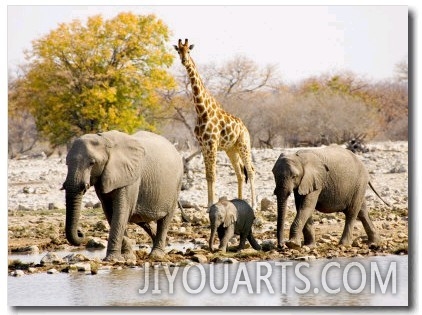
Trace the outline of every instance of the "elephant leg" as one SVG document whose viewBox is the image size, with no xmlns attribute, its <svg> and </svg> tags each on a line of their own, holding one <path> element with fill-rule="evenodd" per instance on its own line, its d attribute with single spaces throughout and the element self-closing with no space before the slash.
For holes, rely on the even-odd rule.
<svg viewBox="0 0 422 315">
<path fill-rule="evenodd" d="M 254 237 L 252 233 L 252 231 L 250 231 L 247 238 L 252 247 L 256 250 L 261 250 L 261 246 L 258 243 Z"/>
<path fill-rule="evenodd" d="M 136 224 L 144 229 L 146 233 L 150 236 L 152 241 L 155 239 L 157 230 L 156 231 L 156 227 L 152 226 L 151 226 L 149 222 L 138 222 Z"/>
<path fill-rule="evenodd" d="M 290 231 L 289 239 L 285 244 L 290 248 L 301 248 L 301 234 L 304 230 L 305 225 L 307 224 L 309 219 L 311 219 L 312 214 L 314 210 L 318 199 L 319 191 L 315 191 L 304 197 L 303 200 L 297 201 L 298 197 L 295 195 L 296 206 L 297 208 L 297 213 L 295 218 L 291 226 Z M 308 230 L 308 228 L 305 229 Z M 309 236 L 309 234 L 306 235 Z"/>
<path fill-rule="evenodd" d="M 126 229 L 123 239 L 122 244 L 122 248 L 121 253 L 125 260 L 136 260 L 136 257 L 133 251 L 131 241 L 129 237 L 128 236 L 127 230 Z"/>
<path fill-rule="evenodd" d="M 226 252 L 229 240 L 233 237 L 234 233 L 234 225 L 231 225 L 225 229 L 225 232 L 220 242 L 219 250 L 222 252 Z"/>
<path fill-rule="evenodd" d="M 238 251 L 242 251 L 240 250 L 244 249 L 247 237 L 247 234 L 245 233 L 241 233 L 240 235 L 240 239 L 239 244 L 237 250 Z"/>
<path fill-rule="evenodd" d="M 304 240 L 304 245 L 309 246 L 314 246 L 315 244 L 315 235 L 313 225 L 313 220 L 312 215 L 307 221 L 305 225 L 303 230 Z"/>
<path fill-rule="evenodd" d="M 364 199 L 360 212 L 358 213 L 358 217 L 362 223 L 366 233 L 368 237 L 368 242 L 369 244 L 373 243 L 377 244 L 380 240 L 380 239 L 379 235 L 372 221 L 369 216 L 366 205 L 366 201 Z"/>
<path fill-rule="evenodd" d="M 151 252 L 150 255 L 153 259 L 162 259 L 165 255 L 165 250 L 168 228 L 173 216 L 173 212 L 169 212 L 166 216 L 162 218 L 157 221 L 157 229 L 156 236 L 153 241 L 153 247 Z"/>
<path fill-rule="evenodd" d="M 357 216 L 357 211 L 353 208 L 349 208 L 344 211 L 345 213 L 345 226 L 339 244 L 342 245 L 350 245 L 352 242 L 353 227 L 354 227 Z"/>
<path fill-rule="evenodd" d="M 217 232 L 220 243 L 221 243 L 222 239 L 224 238 L 225 232 L 225 228 L 221 225 L 217 228 Z"/>
<path fill-rule="evenodd" d="M 123 260 L 122 251 L 122 245 L 125 234 L 129 215 L 126 192 L 127 192 L 125 186 L 115 192 L 115 195 L 112 202 L 112 208 L 113 208 L 111 221 L 110 224 L 110 229 L 106 256 L 105 260 Z"/>
</svg>

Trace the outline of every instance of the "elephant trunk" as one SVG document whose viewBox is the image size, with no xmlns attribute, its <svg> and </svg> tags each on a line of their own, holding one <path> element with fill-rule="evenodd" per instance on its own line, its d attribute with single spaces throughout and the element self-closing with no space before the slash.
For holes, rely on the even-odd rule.
<svg viewBox="0 0 422 315">
<path fill-rule="evenodd" d="M 83 233 L 78 229 L 78 225 L 80 213 L 82 199 L 83 193 L 74 194 L 66 192 L 66 221 L 65 226 L 66 238 L 69 242 L 71 244 L 75 246 L 79 246 L 82 242 L 84 237 Z"/>
<path fill-rule="evenodd" d="M 287 197 L 279 196 L 277 196 L 277 238 L 278 246 L 280 249 L 283 245 L 283 236 L 285 217 L 287 205 Z"/>
</svg>

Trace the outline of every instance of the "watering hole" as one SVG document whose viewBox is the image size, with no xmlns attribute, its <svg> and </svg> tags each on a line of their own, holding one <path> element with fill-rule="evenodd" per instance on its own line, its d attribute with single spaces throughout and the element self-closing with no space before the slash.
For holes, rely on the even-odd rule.
<svg viewBox="0 0 422 315">
<path fill-rule="evenodd" d="M 50 274 L 40 273 L 18 277 L 8 277 L 8 306 L 15 306 L 391 306 L 408 306 L 408 256 L 389 255 L 361 258 L 343 258 L 306 261 L 254 261 L 250 262 L 198 264 L 181 267 L 146 266 L 120 269 L 100 269 L 96 275 L 86 274 L 82 272 Z M 38 262 L 46 253 L 36 255 L 9 255 L 9 259 L 18 259 L 24 262 Z M 105 251 L 82 251 L 89 258 L 104 257 Z M 66 256 L 67 252 L 58 252 L 59 256 Z"/>
</svg>

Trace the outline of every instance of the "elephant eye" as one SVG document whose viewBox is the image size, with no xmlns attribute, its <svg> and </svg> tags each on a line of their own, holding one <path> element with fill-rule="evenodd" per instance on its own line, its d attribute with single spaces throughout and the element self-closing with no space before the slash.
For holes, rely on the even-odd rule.
<svg viewBox="0 0 422 315">
<path fill-rule="evenodd" d="M 92 160 L 91 158 L 89 163 L 91 167 L 92 166 L 96 163 L 95 159 L 92 158 Z"/>
</svg>

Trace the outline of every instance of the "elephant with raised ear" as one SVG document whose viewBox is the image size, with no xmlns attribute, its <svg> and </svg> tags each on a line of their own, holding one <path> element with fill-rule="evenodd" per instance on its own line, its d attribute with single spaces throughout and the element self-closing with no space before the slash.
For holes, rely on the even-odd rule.
<svg viewBox="0 0 422 315">
<path fill-rule="evenodd" d="M 369 216 L 366 204 L 365 196 L 368 184 L 378 197 L 382 200 L 369 181 L 369 174 L 364 165 L 354 153 L 337 145 L 332 145 L 327 147 L 314 149 L 304 149 L 290 155 L 281 154 L 274 166 L 272 171 L 274 175 L 276 185 L 274 193 L 277 197 L 277 239 L 279 248 L 283 248 L 283 232 L 286 210 L 287 199 L 293 190 L 297 213 L 290 229 L 290 235 L 286 245 L 291 248 L 301 247 L 301 232 L 303 232 L 304 244 L 311 246 L 315 244 L 315 237 L 312 225 L 312 214 L 315 209 L 324 213 L 341 212 L 345 213 L 345 225 L 339 244 L 348 245 L 352 242 L 352 233 L 356 218 L 360 219 L 367 235 L 369 244 L 379 242 L 379 235 Z"/>
<path fill-rule="evenodd" d="M 262 249 L 255 239 L 252 233 L 252 227 L 255 217 L 254 212 L 250 205 L 245 201 L 240 199 L 227 200 L 227 198 L 223 197 L 219 199 L 219 201 L 211 206 L 209 210 L 209 215 L 211 231 L 209 242 L 209 248 L 212 253 L 213 249 L 213 245 L 216 233 L 220 241 L 219 250 L 226 253 L 227 246 L 229 241 L 235 234 L 240 236 L 240 241 L 237 250 L 240 250 L 244 248 L 246 240 L 247 239 L 253 248 L 257 250 Z"/>
<path fill-rule="evenodd" d="M 153 245 L 150 256 L 159 259 L 163 257 L 168 229 L 177 205 L 183 173 L 183 164 L 181 156 L 170 142 L 163 137 L 149 132 L 141 131 L 131 135 L 116 131 L 109 131 L 104 133 L 84 135 L 74 141 L 67 155 L 66 162 L 68 169 L 67 177 L 63 185 L 66 197 L 66 238 L 72 245 L 79 246 L 83 240 L 83 233 L 78 228 L 82 196 L 93 185 L 101 203 L 110 228 L 105 260 L 122 260 L 135 258 L 127 234 L 126 229 L 128 222 L 135 223 L 143 227 L 153 238 Z M 156 233 L 150 229 L 149 222 L 157 222 Z"/>
</svg>

